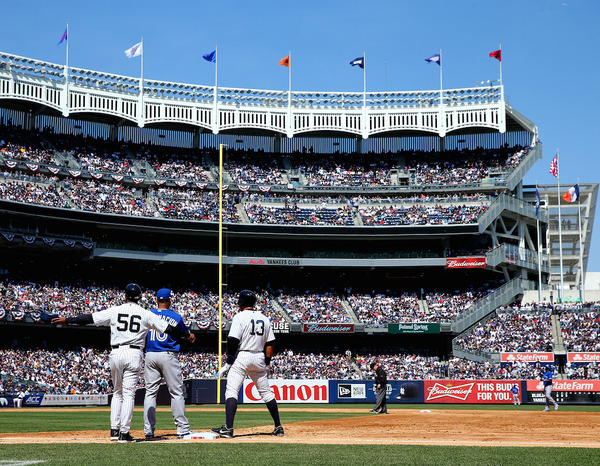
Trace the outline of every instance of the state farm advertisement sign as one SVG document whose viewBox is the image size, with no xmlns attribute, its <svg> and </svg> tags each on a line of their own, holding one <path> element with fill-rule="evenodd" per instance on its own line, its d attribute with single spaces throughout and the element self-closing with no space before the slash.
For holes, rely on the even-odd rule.
<svg viewBox="0 0 600 466">
<path fill-rule="evenodd" d="M 354 324 L 328 323 L 310 323 L 306 324 L 303 324 L 303 332 L 306 333 L 353 333 L 355 330 Z"/>
<path fill-rule="evenodd" d="M 569 392 L 573 391 L 578 392 L 600 392 L 600 380 L 553 380 L 553 391 L 562 392 Z M 538 391 L 543 392 L 543 384 L 541 380 L 527 380 L 527 391 L 529 392 Z"/>
<path fill-rule="evenodd" d="M 600 362 L 600 352 L 576 352 L 574 353 L 568 353 L 567 357 L 569 362 L 577 363 Z"/>
<path fill-rule="evenodd" d="M 478 257 L 456 258 L 446 258 L 446 268 L 459 268 L 475 268 L 486 267 L 486 257 L 484 256 L 482 257 Z"/>
<path fill-rule="evenodd" d="M 424 380 L 424 386 L 425 403 L 476 403 L 474 404 L 492 403 L 505 404 L 512 403 L 512 394 L 510 390 L 516 383 L 520 388 L 520 381 L 512 380 L 495 381 L 483 380 Z"/>
<path fill-rule="evenodd" d="M 526 353 L 520 352 L 515 352 L 511 353 L 501 353 L 501 362 L 505 363 L 508 362 L 522 362 L 535 363 L 539 362 L 544 363 L 550 363 L 554 362 L 554 357 L 553 353 L 549 352 Z"/>
<path fill-rule="evenodd" d="M 278 403 L 329 403 L 329 380 L 296 380 L 272 379 L 268 381 Z M 254 383 L 249 379 L 245 379 L 242 390 L 244 403 L 263 403 Z"/>
</svg>

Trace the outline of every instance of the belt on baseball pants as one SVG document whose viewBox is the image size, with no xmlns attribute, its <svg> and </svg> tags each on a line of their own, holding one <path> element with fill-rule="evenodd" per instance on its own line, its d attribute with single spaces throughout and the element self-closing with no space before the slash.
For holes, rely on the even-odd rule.
<svg viewBox="0 0 600 466">
<path fill-rule="evenodd" d="M 111 345 L 112 350 L 113 349 L 122 348 L 139 349 L 140 349 L 141 351 L 142 347 L 135 345 Z"/>
</svg>

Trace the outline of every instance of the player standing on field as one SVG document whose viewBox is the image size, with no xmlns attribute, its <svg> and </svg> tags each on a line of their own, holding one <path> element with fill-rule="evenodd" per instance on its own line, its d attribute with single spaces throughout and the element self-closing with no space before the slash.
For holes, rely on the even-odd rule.
<svg viewBox="0 0 600 466">
<path fill-rule="evenodd" d="M 516 406 L 521 404 L 519 397 L 519 389 L 517 384 L 514 384 L 514 385 L 510 390 L 512 394 L 513 400 L 513 404 Z"/>
<path fill-rule="evenodd" d="M 180 349 L 180 343 L 169 335 L 160 333 L 155 330 L 150 330 L 147 335 L 146 342 L 145 373 L 146 390 L 144 402 L 144 431 L 146 439 L 153 439 L 156 421 L 156 400 L 162 377 L 164 378 L 171 398 L 171 408 L 174 422 L 177 429 L 177 437 L 181 438 L 190 433 L 190 425 L 185 413 L 185 407 L 184 388 L 182 372 L 177 356 Z M 195 334 L 191 333 L 179 314 L 170 309 L 171 303 L 171 290 L 164 288 L 159 290 L 156 295 L 158 308 L 151 311 L 162 319 L 178 329 L 184 334 L 189 334 L 188 340 L 193 343 L 195 339 Z"/>
<path fill-rule="evenodd" d="M 267 368 L 273 355 L 275 339 L 270 320 L 259 311 L 253 309 L 257 299 L 255 294 L 248 290 L 242 290 L 239 295 L 238 304 L 240 311 L 233 317 L 227 341 L 227 356 L 226 363 L 218 372 L 219 379 L 229 372 L 225 393 L 226 403 L 226 423 L 222 427 L 210 429 L 222 437 L 232 438 L 234 433 L 233 425 L 237 408 L 239 392 L 247 375 L 252 379 L 262 399 L 265 403 L 273 419 L 275 428 L 271 435 L 284 436 L 284 431 L 280 421 L 277 403 L 274 395 L 270 388 L 267 376 Z"/>
<path fill-rule="evenodd" d="M 542 379 L 544 387 L 544 391 L 546 402 L 546 406 L 543 411 L 545 412 L 549 411 L 550 402 L 554 403 L 554 409 L 558 411 L 558 405 L 555 400 L 551 396 L 553 388 L 553 371 L 550 369 L 543 373 L 542 374 Z"/>
<path fill-rule="evenodd" d="M 122 443 L 136 441 L 129 432 L 133 413 L 135 393 L 141 368 L 146 335 L 149 329 L 154 329 L 162 333 L 166 333 L 176 336 L 190 336 L 182 334 L 179 330 L 149 311 L 136 304 L 142 295 L 141 288 L 136 284 L 131 283 L 125 287 L 125 303 L 102 311 L 70 317 L 61 316 L 52 318 L 52 324 L 63 325 L 71 323 L 84 325 L 93 323 L 98 326 L 110 326 L 111 334 L 110 342 L 112 349 L 109 359 L 113 386 L 113 397 L 111 403 L 111 425 L 110 436 L 111 440 L 117 440 Z"/>
</svg>

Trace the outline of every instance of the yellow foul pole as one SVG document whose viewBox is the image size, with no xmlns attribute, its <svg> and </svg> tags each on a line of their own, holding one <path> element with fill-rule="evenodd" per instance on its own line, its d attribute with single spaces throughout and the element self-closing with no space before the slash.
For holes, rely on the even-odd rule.
<svg viewBox="0 0 600 466">
<path fill-rule="evenodd" d="M 220 370 L 222 366 L 222 346 L 223 340 L 222 331 L 223 333 L 222 324 L 222 301 L 223 279 L 222 269 L 223 247 L 223 217 L 222 213 L 223 199 L 223 148 L 227 145 L 223 144 L 219 144 L 219 207 L 218 211 L 219 215 L 218 242 L 218 310 L 219 318 L 218 323 L 219 327 L 218 336 L 218 369 Z M 221 378 L 217 378 L 217 403 L 220 404 L 221 400 Z"/>
</svg>

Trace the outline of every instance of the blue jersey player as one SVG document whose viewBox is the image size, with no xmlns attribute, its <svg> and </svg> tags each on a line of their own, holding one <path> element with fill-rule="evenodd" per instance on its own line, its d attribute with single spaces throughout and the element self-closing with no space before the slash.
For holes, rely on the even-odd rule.
<svg viewBox="0 0 600 466">
<path fill-rule="evenodd" d="M 558 411 L 558 405 L 552 397 L 553 383 L 553 370 L 548 370 L 542 374 L 542 378 L 546 403 L 546 406 L 543 411 L 546 412 L 550 410 L 549 406 L 550 406 L 551 401 L 554 405 L 554 409 Z"/>
<path fill-rule="evenodd" d="M 182 438 L 190 433 L 190 425 L 185 413 L 185 406 L 183 376 L 177 355 L 180 349 L 180 342 L 168 335 L 152 330 L 147 334 L 146 345 L 145 372 L 146 392 L 144 402 L 144 432 L 147 440 L 154 438 L 156 418 L 156 400 L 162 378 L 164 378 L 171 398 L 171 408 L 178 438 Z M 180 315 L 170 309 L 171 303 L 171 290 L 164 288 L 157 291 L 157 309 L 152 309 L 152 312 L 174 327 L 178 328 L 186 335 L 189 331 Z M 194 333 L 189 333 L 188 340 L 193 343 L 195 339 Z"/>
<path fill-rule="evenodd" d="M 512 394 L 513 399 L 513 403 L 515 406 L 520 405 L 521 405 L 521 403 L 519 395 L 520 390 L 517 384 L 514 384 L 510 391 Z"/>
</svg>

